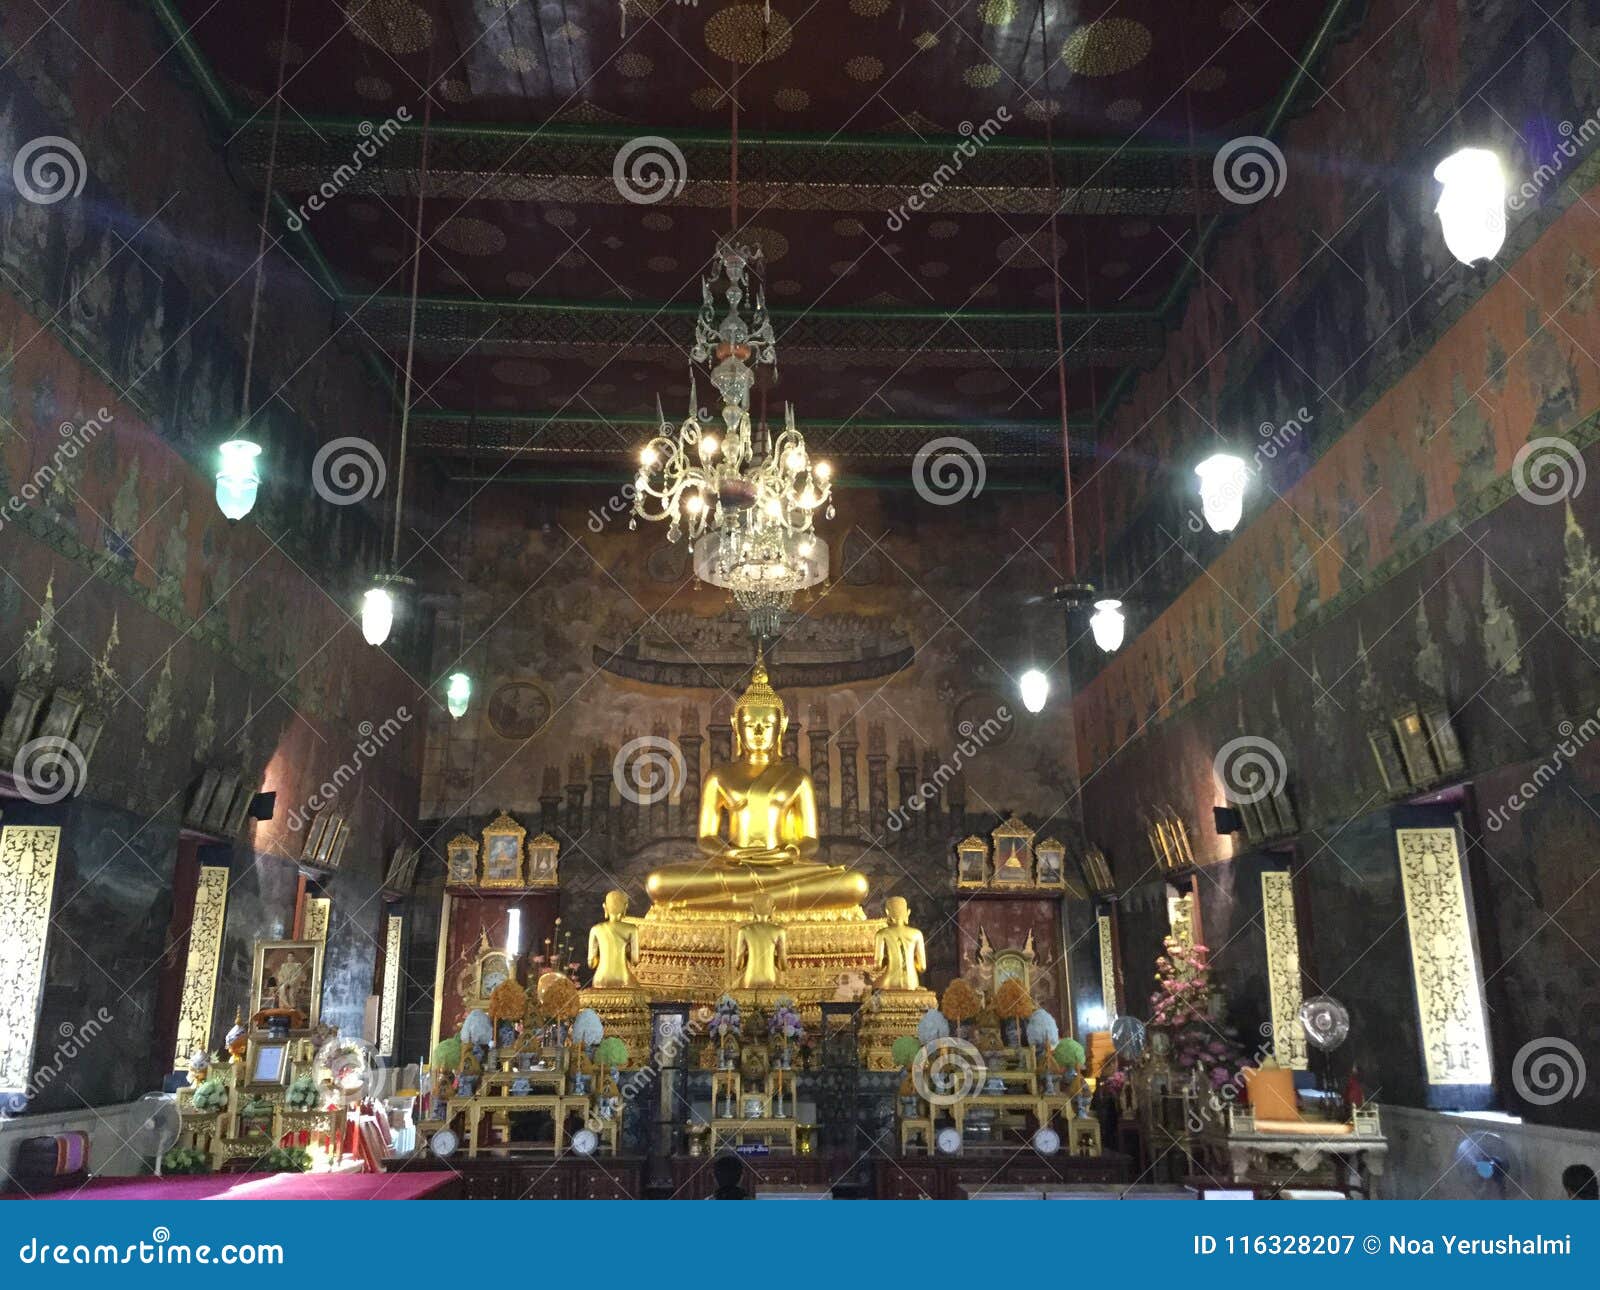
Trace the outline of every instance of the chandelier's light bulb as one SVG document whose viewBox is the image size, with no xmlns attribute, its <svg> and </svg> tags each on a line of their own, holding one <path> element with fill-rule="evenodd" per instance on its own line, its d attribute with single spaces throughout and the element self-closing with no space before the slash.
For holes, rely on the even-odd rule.
<svg viewBox="0 0 1600 1290">
<path fill-rule="evenodd" d="M 1208 526 L 1216 533 L 1232 532 L 1242 517 L 1244 495 L 1248 479 L 1248 467 L 1241 458 L 1227 453 L 1217 453 L 1202 462 L 1195 468 L 1200 481 L 1202 510 Z"/>
<path fill-rule="evenodd" d="M 1506 177 L 1497 154 L 1484 149 L 1464 148 L 1444 159 L 1435 169 L 1433 177 L 1444 186 L 1436 211 L 1439 216 L 1446 245 L 1461 263 L 1469 265 L 1492 258 L 1499 252 L 1506 235 Z"/>
<path fill-rule="evenodd" d="M 641 452 L 640 456 L 641 464 L 646 467 L 650 467 L 657 464 L 658 458 L 656 451 L 653 447 L 647 446 Z"/>
<path fill-rule="evenodd" d="M 448 709 L 452 717 L 458 719 L 465 715 L 469 705 L 472 688 L 471 678 L 464 672 L 456 671 L 448 677 L 446 697 Z"/>
<path fill-rule="evenodd" d="M 777 499 L 770 499 L 766 505 L 766 510 L 769 515 L 774 518 L 780 518 L 782 511 L 781 505 Z"/>
<path fill-rule="evenodd" d="M 687 496 L 686 503 L 686 507 L 690 514 L 700 514 L 704 509 L 705 504 L 702 496 L 698 493 L 692 493 Z"/>
<path fill-rule="evenodd" d="M 716 455 L 720 446 L 718 439 L 713 434 L 707 434 L 700 440 L 700 451 L 702 458 L 708 458 Z"/>
<path fill-rule="evenodd" d="M 830 477 L 832 472 L 831 465 L 825 461 L 821 461 L 816 464 L 814 471 L 817 477 L 825 481 Z"/>
<path fill-rule="evenodd" d="M 799 472 L 805 467 L 805 454 L 798 449 L 794 449 L 787 455 L 786 462 L 790 470 L 794 472 Z"/>
<path fill-rule="evenodd" d="M 382 586 L 369 589 L 364 595 L 361 610 L 361 629 L 367 644 L 380 647 L 387 639 L 392 627 L 394 616 L 393 600 L 388 590 Z"/>
<path fill-rule="evenodd" d="M 1029 669 L 1019 678 L 1019 688 L 1022 701 L 1028 712 L 1037 713 L 1043 710 L 1047 701 L 1050 687 L 1048 679 L 1044 673 L 1037 669 Z"/>
<path fill-rule="evenodd" d="M 1090 620 L 1091 631 L 1098 646 L 1105 652 L 1114 652 L 1122 645 L 1125 632 L 1125 622 L 1120 600 L 1105 599 L 1095 602 L 1095 611 Z"/>
<path fill-rule="evenodd" d="M 802 491 L 797 500 L 800 507 L 807 509 L 813 509 L 820 504 L 820 498 L 811 485 L 807 484 Z"/>
<path fill-rule="evenodd" d="M 800 541 L 798 548 L 799 553 L 803 556 L 809 557 L 812 553 L 814 549 L 814 541 L 808 537 Z"/>
<path fill-rule="evenodd" d="M 220 510 L 229 521 L 236 521 L 248 514 L 256 502 L 260 482 L 257 461 L 262 448 L 252 440 L 236 439 L 221 444 L 219 450 L 220 464 L 215 477 L 215 497 Z"/>
</svg>

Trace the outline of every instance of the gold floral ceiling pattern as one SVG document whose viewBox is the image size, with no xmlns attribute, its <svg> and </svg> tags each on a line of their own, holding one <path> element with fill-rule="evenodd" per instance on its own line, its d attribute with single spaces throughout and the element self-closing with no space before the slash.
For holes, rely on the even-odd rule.
<svg viewBox="0 0 1600 1290">
<path fill-rule="evenodd" d="M 1152 39 L 1150 29 L 1140 22 L 1123 18 L 1104 18 L 1077 29 L 1068 39 L 1062 50 L 1061 58 L 1071 70 L 1081 75 L 1095 77 L 1110 76 L 1127 70 L 1141 63 L 1151 51 Z"/>
<path fill-rule="evenodd" d="M 776 9 L 772 9 L 770 25 L 763 5 L 747 4 L 731 6 L 721 10 L 708 20 L 705 27 L 705 41 L 708 49 L 720 58 L 749 67 L 779 57 L 789 50 L 792 38 L 790 22 Z"/>
</svg>

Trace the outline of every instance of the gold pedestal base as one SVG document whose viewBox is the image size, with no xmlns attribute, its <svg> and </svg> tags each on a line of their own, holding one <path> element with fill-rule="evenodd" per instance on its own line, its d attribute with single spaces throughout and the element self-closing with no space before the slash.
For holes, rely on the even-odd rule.
<svg viewBox="0 0 1600 1290">
<path fill-rule="evenodd" d="M 892 1048 L 895 1040 L 903 1036 L 915 1036 L 923 1015 L 927 1010 L 938 1006 L 937 996 L 931 991 L 922 990 L 876 991 L 868 1009 L 861 1014 L 860 1045 L 862 1058 L 867 1070 L 886 1071 L 898 1069 L 892 1058 Z"/>
<path fill-rule="evenodd" d="M 641 989 L 654 1001 L 711 1005 L 721 995 L 739 988 L 734 956 L 738 926 L 749 919 L 747 913 L 712 914 L 653 907 L 638 924 L 639 958 L 635 971 Z M 816 1023 L 820 1002 L 857 995 L 874 970 L 874 937 L 884 920 L 867 918 L 860 906 L 842 910 L 798 913 L 780 919 L 785 929 L 787 966 L 776 987 L 754 992 L 774 1002 L 783 996 L 793 999 L 809 1023 Z"/>
<path fill-rule="evenodd" d="M 642 988 L 590 988 L 580 992 L 582 1006 L 594 1009 L 604 1022 L 606 1034 L 620 1037 L 629 1049 L 628 1066 L 640 1067 L 647 1065 L 650 1059 L 650 994 Z"/>
</svg>

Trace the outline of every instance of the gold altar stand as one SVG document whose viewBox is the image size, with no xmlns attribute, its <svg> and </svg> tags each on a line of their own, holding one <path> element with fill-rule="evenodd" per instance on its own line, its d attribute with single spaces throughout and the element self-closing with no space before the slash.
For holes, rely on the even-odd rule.
<svg viewBox="0 0 1600 1290">
<path fill-rule="evenodd" d="M 630 1065 L 644 1066 L 650 1057 L 650 993 L 640 988 L 586 988 L 579 993 L 582 1006 L 591 1008 L 602 1018 L 606 1035 L 620 1037 L 627 1047 Z"/>
<path fill-rule="evenodd" d="M 918 990 L 879 990 L 871 995 L 860 1019 L 860 1040 L 863 1068 L 870 1071 L 892 1071 L 900 1068 L 892 1058 L 892 1048 L 895 1040 L 903 1036 L 915 1036 L 923 1016 L 927 1011 L 938 1007 L 938 998 L 932 991 Z"/>
<path fill-rule="evenodd" d="M 725 1146 L 737 1147 L 753 1137 L 771 1147 L 775 1140 L 785 1143 L 791 1155 L 798 1153 L 799 1145 L 792 1072 L 780 1069 L 768 1070 L 758 1087 L 745 1092 L 744 1078 L 738 1070 L 718 1069 L 711 1073 L 711 1114 L 708 1138 L 709 1151 L 714 1155 Z M 700 1129 L 700 1124 L 690 1124 L 690 1131 Z M 780 1113 L 787 1103 L 787 1114 Z"/>
<path fill-rule="evenodd" d="M 640 986 L 651 999 L 710 1005 L 733 985 L 737 929 L 749 916 L 747 912 L 724 913 L 653 906 L 637 924 L 639 957 L 635 972 Z M 837 998 L 842 986 L 868 978 L 874 970 L 874 937 L 884 920 L 867 918 L 860 906 L 841 911 L 786 911 L 780 915 L 786 939 L 787 968 L 782 975 L 782 988 L 762 993 L 792 999 L 809 1029 L 820 1025 L 820 1003 Z"/>
</svg>

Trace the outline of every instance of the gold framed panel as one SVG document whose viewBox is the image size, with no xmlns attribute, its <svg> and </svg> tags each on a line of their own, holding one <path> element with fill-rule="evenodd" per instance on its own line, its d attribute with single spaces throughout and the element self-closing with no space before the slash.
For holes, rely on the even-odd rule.
<svg viewBox="0 0 1600 1290">
<path fill-rule="evenodd" d="M 1465 759 L 1449 715 L 1443 708 L 1426 711 L 1421 716 L 1426 731 L 1428 744 L 1440 773 L 1447 775 L 1457 774 L 1465 768 Z"/>
<path fill-rule="evenodd" d="M 483 842 L 481 886 L 485 888 L 525 888 L 524 873 L 526 829 L 508 815 L 502 812 L 482 833 Z"/>
<path fill-rule="evenodd" d="M 1432 1085 L 1490 1084 L 1492 1077 L 1478 960 L 1473 940 L 1457 836 L 1453 827 L 1397 829 L 1395 833 L 1406 911 L 1427 1081 Z"/>
<path fill-rule="evenodd" d="M 401 956 L 403 943 L 403 915 L 388 915 L 386 923 L 384 968 L 378 1042 L 379 1054 L 385 1056 L 394 1056 L 397 1036 L 400 989 Z"/>
<path fill-rule="evenodd" d="M 310 822 L 301 856 L 302 860 L 308 864 L 315 863 L 323 838 L 333 818 L 331 811 L 324 810 Z"/>
<path fill-rule="evenodd" d="M 306 900 L 301 932 L 301 938 L 308 941 L 317 941 L 326 944 L 331 923 L 331 898 L 323 897 L 311 897 Z"/>
<path fill-rule="evenodd" d="M 228 891 L 228 868 L 224 866 L 201 866 L 189 932 L 188 949 L 179 1005 L 178 1026 L 173 1059 L 175 1069 L 184 1069 L 195 1050 L 210 1051 L 215 995 Z"/>
<path fill-rule="evenodd" d="M 1413 709 L 1394 718 L 1392 724 L 1410 785 L 1415 787 L 1433 783 L 1440 777 L 1430 750 L 1428 734 L 1424 727 L 1420 713 Z"/>
<path fill-rule="evenodd" d="M 282 1089 L 289 1083 L 292 1064 L 288 1038 L 250 1037 L 247 1045 L 246 1064 L 246 1090 L 254 1092 L 264 1092 Z"/>
<path fill-rule="evenodd" d="M 984 839 L 974 835 L 968 837 L 957 845 L 957 884 L 959 888 L 968 889 L 982 888 L 987 882 L 988 846 Z"/>
<path fill-rule="evenodd" d="M 448 843 L 446 848 L 447 868 L 446 882 L 451 885 L 476 885 L 478 878 L 479 842 L 465 833 L 458 835 Z"/>
<path fill-rule="evenodd" d="M 993 881 L 996 886 L 1034 886 L 1034 858 L 1033 841 L 1036 833 L 1014 814 L 992 833 L 993 851 Z"/>
<path fill-rule="evenodd" d="M 527 842 L 527 885 L 531 887 L 559 887 L 559 842 L 547 833 L 542 833 Z"/>
<path fill-rule="evenodd" d="M 1274 1056 L 1280 1065 L 1295 1070 L 1308 1069 L 1307 1039 L 1299 1016 L 1303 996 L 1297 926 L 1291 873 L 1283 870 L 1264 870 L 1260 875 Z"/>
<path fill-rule="evenodd" d="M 60 838 L 59 826 L 9 825 L 0 828 L 0 1015 L 7 1023 L 0 1026 L 0 1090 L 27 1090 L 34 1075 L 32 1063 Z"/>
<path fill-rule="evenodd" d="M 1392 796 L 1401 793 L 1409 787 L 1405 765 L 1401 758 L 1398 744 L 1392 730 L 1385 729 L 1369 733 L 1369 743 L 1386 793 Z"/>
<path fill-rule="evenodd" d="M 1116 983 L 1114 936 L 1110 914 L 1102 913 L 1097 918 L 1102 996 L 1107 1028 L 1120 1011 Z"/>
<path fill-rule="evenodd" d="M 306 1015 L 308 1028 L 319 1023 L 324 947 L 321 941 L 303 940 L 256 941 L 253 964 L 250 1017 L 268 1007 L 295 1007 Z"/>
</svg>

